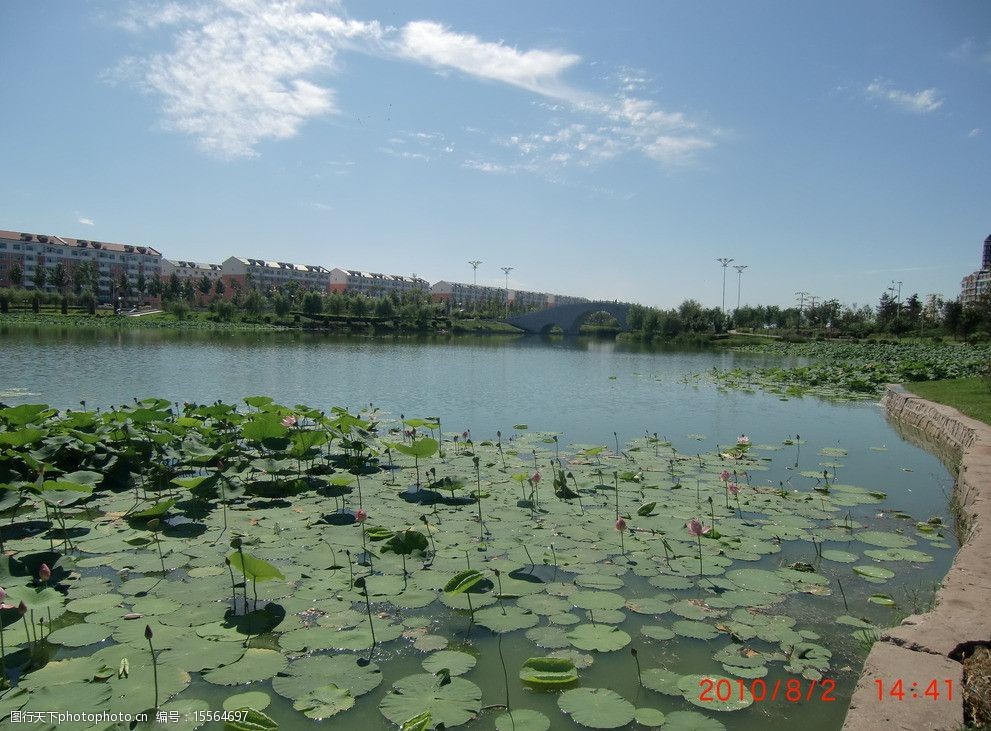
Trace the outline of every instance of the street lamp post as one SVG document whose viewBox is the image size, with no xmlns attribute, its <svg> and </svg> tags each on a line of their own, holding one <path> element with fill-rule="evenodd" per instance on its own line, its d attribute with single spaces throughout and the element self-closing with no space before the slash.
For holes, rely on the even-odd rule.
<svg viewBox="0 0 991 731">
<path fill-rule="evenodd" d="M 506 306 L 506 318 L 509 314 L 509 306 L 508 283 L 508 278 L 509 272 L 515 268 L 513 267 L 500 267 L 505 275 L 505 284 Z"/>
<path fill-rule="evenodd" d="M 806 291 L 799 291 L 794 294 L 800 299 L 799 304 L 798 329 L 800 332 L 802 321 L 802 313 L 803 313 L 805 298 L 810 294 Z"/>
<path fill-rule="evenodd" d="M 478 294 L 477 289 L 477 272 L 478 266 L 483 262 L 480 260 L 469 260 L 468 263 L 473 267 L 473 282 L 472 303 L 473 305 L 472 310 L 477 311 Z"/>
<path fill-rule="evenodd" d="M 726 311 L 725 306 L 725 292 L 726 274 L 726 270 L 730 263 L 735 260 L 732 258 L 721 257 L 716 259 L 722 265 L 723 271 L 722 300 L 722 311 L 724 315 Z"/>
<path fill-rule="evenodd" d="M 738 300 L 736 309 L 738 310 L 740 306 L 740 297 L 742 282 L 742 274 L 744 269 L 748 268 L 748 265 L 735 265 L 733 268 L 737 271 L 738 275 Z"/>
</svg>

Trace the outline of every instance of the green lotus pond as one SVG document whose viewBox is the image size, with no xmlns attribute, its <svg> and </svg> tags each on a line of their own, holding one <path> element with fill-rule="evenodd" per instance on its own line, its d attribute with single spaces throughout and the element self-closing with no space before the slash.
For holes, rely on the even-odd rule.
<svg viewBox="0 0 991 731">
<path fill-rule="evenodd" d="M 0 357 L 24 381 L 9 383 L 0 417 L 0 517 L 3 648 L 10 688 L 0 693 L 0 713 L 50 711 L 139 713 L 156 707 L 177 719 L 168 728 L 315 728 L 428 728 L 518 729 L 643 728 L 689 729 L 838 728 L 874 631 L 924 607 L 956 546 L 939 485 L 947 476 L 932 457 L 900 441 L 873 406 L 780 400 L 760 394 L 726 394 L 691 379 L 713 355 L 674 354 L 688 369 L 673 375 L 667 354 L 580 347 L 478 346 L 489 358 L 531 363 L 487 419 L 453 372 L 472 368 L 473 351 L 429 344 L 411 357 L 436 361 L 435 379 L 449 385 L 443 408 L 397 413 L 399 405 L 444 398 L 442 387 L 424 384 L 392 409 L 308 407 L 280 393 L 215 400 L 198 396 L 217 371 L 204 367 L 185 404 L 163 398 L 67 405 L 61 382 L 46 388 L 17 366 L 17 348 Z M 835 681 L 834 699 L 770 700 L 770 689 L 791 679 L 805 689 Z M 192 343 L 184 366 L 223 357 L 225 346 Z M 127 366 L 149 374 L 157 354 L 138 343 Z M 282 347 L 283 375 L 290 384 L 307 368 Z M 397 367 L 380 381 L 387 393 L 416 375 Z M 557 363 L 567 385 L 534 371 L 533 360 Z M 731 697 L 702 700 L 704 684 L 725 682 Z M 98 383 L 95 371 L 78 377 L 79 390 L 128 388 Z M 278 355 L 263 344 L 255 353 L 259 374 Z M 378 345 L 358 344 L 348 357 L 376 359 Z M 365 376 L 350 370 L 330 390 L 353 386 Z M 344 347 L 303 343 L 333 360 Z M 562 388 L 586 393 L 564 406 Z M 44 391 L 57 409 L 25 394 Z M 460 402 L 469 417 L 450 416 Z"/>
</svg>

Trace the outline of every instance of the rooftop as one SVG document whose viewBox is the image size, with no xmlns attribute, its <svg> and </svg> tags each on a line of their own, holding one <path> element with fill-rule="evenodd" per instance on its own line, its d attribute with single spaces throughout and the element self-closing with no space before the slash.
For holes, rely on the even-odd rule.
<svg viewBox="0 0 991 731">
<path fill-rule="evenodd" d="M 19 241 L 27 243 L 35 243 L 59 245 L 77 248 L 89 248 L 119 252 L 143 254 L 154 256 L 161 256 L 160 252 L 149 246 L 113 243 L 51 235 L 26 233 L 0 230 L 0 239 Z"/>
</svg>

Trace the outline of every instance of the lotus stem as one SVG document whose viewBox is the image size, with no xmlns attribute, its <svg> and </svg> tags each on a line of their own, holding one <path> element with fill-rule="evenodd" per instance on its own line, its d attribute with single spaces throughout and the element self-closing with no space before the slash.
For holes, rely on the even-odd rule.
<svg viewBox="0 0 991 731">
<path fill-rule="evenodd" d="M 155 692 L 154 709 L 157 709 L 159 705 L 159 689 L 157 667 L 157 660 L 154 648 L 152 642 L 153 633 L 149 625 L 146 625 L 145 632 L 145 636 L 148 642 L 150 652 L 153 665 L 153 673 Z"/>
<path fill-rule="evenodd" d="M 554 566 L 554 576 L 556 579 L 556 575 L 558 568 L 556 557 L 556 554 L 553 543 L 549 545 L 552 553 L 552 558 Z"/>
<path fill-rule="evenodd" d="M 504 615 L 507 613 L 503 604 L 503 592 L 501 582 L 501 573 L 499 569 L 494 569 L 494 573 L 497 579 L 498 584 L 499 588 L 499 593 L 498 598 L 500 607 Z"/>
<path fill-rule="evenodd" d="M 372 638 L 372 645 L 369 654 L 368 662 L 372 662 L 371 661 L 377 642 L 375 635 L 371 609 L 369 592 L 367 586 L 367 582 L 365 578 L 359 578 L 355 585 L 362 589 L 366 603 L 366 610 L 368 618 L 370 631 Z"/>
<path fill-rule="evenodd" d="M 703 575 L 703 563 L 702 554 L 701 539 L 701 535 L 697 536 L 699 554 L 700 572 L 700 582 L 702 581 Z"/>
<path fill-rule="evenodd" d="M 638 683 L 642 688 L 642 679 L 641 666 L 639 661 L 638 654 L 636 648 L 631 648 L 630 652 L 636 664 L 638 679 Z"/>
<path fill-rule="evenodd" d="M 232 568 L 230 560 L 225 556 L 225 563 L 228 568 L 231 580 L 232 586 L 232 609 L 234 612 L 235 616 L 237 616 L 236 595 L 236 586 Z"/>
<path fill-rule="evenodd" d="M 618 520 L 619 518 L 619 493 L 618 476 L 618 472 L 614 470 L 613 473 L 614 478 L 615 494 L 615 519 Z"/>
<path fill-rule="evenodd" d="M 510 712 L 510 701 L 509 690 L 508 675 L 504 658 L 501 645 L 502 633 L 498 633 L 497 647 L 504 676 L 504 682 L 506 694 L 506 708 L 507 712 Z"/>
<path fill-rule="evenodd" d="M 473 626 L 474 622 L 474 610 L 471 598 L 470 592 L 465 592 L 465 595 L 467 598 L 470 614 L 470 622 L 466 634 L 466 639 L 470 636 L 470 632 Z"/>
<path fill-rule="evenodd" d="M 844 604 L 845 610 L 849 613 L 849 608 L 842 585 L 838 577 L 837 578 L 837 582 Z"/>
<path fill-rule="evenodd" d="M 614 436 L 616 447 L 616 454 L 619 455 L 620 451 L 618 439 L 618 435 L 616 431 L 614 431 Z"/>
<path fill-rule="evenodd" d="M 347 550 L 345 552 L 347 556 L 349 565 L 350 579 L 353 585 L 354 581 L 354 576 L 353 565 L 350 552 L 351 551 Z"/>
<path fill-rule="evenodd" d="M 36 647 L 38 644 L 37 627 L 34 618 L 34 612 L 33 607 L 30 611 L 31 619 L 30 625 L 31 627 L 33 638 L 33 645 Z"/>
<path fill-rule="evenodd" d="M 480 460 L 478 456 L 474 456 L 473 461 L 476 473 L 476 497 L 478 505 L 479 537 L 479 541 L 482 542 L 483 538 L 482 498 L 482 494 L 480 482 Z"/>
</svg>

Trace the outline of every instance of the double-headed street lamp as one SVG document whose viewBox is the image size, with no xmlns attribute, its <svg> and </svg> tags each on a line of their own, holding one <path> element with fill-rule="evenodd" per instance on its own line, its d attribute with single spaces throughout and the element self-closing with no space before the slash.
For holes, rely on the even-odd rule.
<svg viewBox="0 0 991 731">
<path fill-rule="evenodd" d="M 504 272 L 505 276 L 505 285 L 506 307 L 506 318 L 509 314 L 509 306 L 508 283 L 508 274 L 515 268 L 510 266 L 511 267 L 499 267 Z"/>
<path fill-rule="evenodd" d="M 744 269 L 748 268 L 748 265 L 734 265 L 734 269 L 738 272 L 738 300 L 736 310 L 738 310 L 740 306 L 740 297 L 742 282 L 742 274 Z"/>
<path fill-rule="evenodd" d="M 726 273 L 726 269 L 732 261 L 736 260 L 732 258 L 721 257 L 716 259 L 722 265 L 723 269 L 722 303 L 722 311 L 724 315 L 726 311 L 725 306 L 725 293 Z"/>
<path fill-rule="evenodd" d="M 468 263 L 472 266 L 473 270 L 473 285 L 477 287 L 477 270 L 480 264 L 483 263 L 481 260 L 469 260 Z"/>
</svg>

